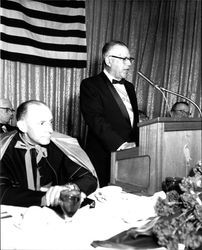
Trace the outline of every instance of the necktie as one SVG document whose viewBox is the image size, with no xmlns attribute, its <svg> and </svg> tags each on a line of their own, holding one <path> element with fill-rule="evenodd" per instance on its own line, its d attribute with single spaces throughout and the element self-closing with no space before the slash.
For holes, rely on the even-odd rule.
<svg viewBox="0 0 202 250">
<path fill-rule="evenodd" d="M 47 157 L 47 152 L 46 148 L 40 147 L 42 146 L 36 145 L 36 146 L 25 143 L 21 141 L 17 141 L 15 148 L 23 149 L 27 150 L 25 154 L 25 160 L 26 172 L 27 176 L 28 188 L 32 190 L 39 190 L 40 188 L 40 174 L 38 168 L 36 170 L 36 189 L 34 183 L 34 178 L 32 165 L 31 152 L 32 149 L 35 149 L 37 153 L 36 160 L 37 165 L 40 161 L 42 157 Z"/>
<path fill-rule="evenodd" d="M 112 84 L 124 84 L 124 79 L 121 79 L 120 81 L 113 79 L 112 82 Z"/>
</svg>

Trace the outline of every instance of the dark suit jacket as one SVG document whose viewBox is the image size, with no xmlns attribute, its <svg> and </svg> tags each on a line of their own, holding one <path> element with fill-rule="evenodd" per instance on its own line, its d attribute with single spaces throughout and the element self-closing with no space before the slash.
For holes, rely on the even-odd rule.
<svg viewBox="0 0 202 250">
<path fill-rule="evenodd" d="M 139 130 L 137 126 L 138 121 L 138 108 L 136 95 L 133 84 L 127 81 L 124 82 L 125 87 L 131 102 L 134 113 L 134 124 L 132 128 L 127 111 L 121 99 L 113 86 L 105 74 L 103 72 L 96 76 L 84 79 L 81 84 L 80 91 L 80 98 L 81 110 L 85 121 L 88 126 L 88 131 L 85 149 L 97 172 L 101 187 L 108 184 L 110 180 L 110 160 L 111 152 L 115 151 L 125 142 L 136 142 L 138 147 L 139 141 Z"/>
<path fill-rule="evenodd" d="M 26 207 L 35 205 L 40 206 L 42 197 L 45 193 L 41 191 L 37 191 L 28 189 L 28 185 L 26 172 L 25 157 L 26 149 L 20 149 L 15 147 L 17 141 L 21 141 L 21 138 L 19 137 L 19 133 L 16 133 L 11 140 L 7 146 L 2 144 L 8 144 L 2 138 L 0 142 L 2 146 L 6 147 L 5 151 L 0 162 L 0 204 L 12 205 L 17 206 L 22 206 Z M 51 184 L 52 186 L 59 185 L 63 185 L 70 182 L 77 184 L 81 191 L 88 195 L 93 192 L 94 192 L 97 186 L 97 180 L 86 168 L 82 167 L 75 162 L 70 159 L 51 141 L 49 145 L 43 146 L 47 148 L 48 156 L 40 161 L 37 166 L 35 161 L 32 161 L 32 166 L 33 170 L 34 180 L 36 183 L 36 169 L 38 166 L 41 177 L 40 182 L 41 186 L 46 186 L 44 185 Z"/>
</svg>

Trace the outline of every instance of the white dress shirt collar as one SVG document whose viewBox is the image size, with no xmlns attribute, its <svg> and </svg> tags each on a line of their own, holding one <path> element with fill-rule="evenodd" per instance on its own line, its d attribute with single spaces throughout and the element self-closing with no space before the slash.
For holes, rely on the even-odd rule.
<svg viewBox="0 0 202 250">
<path fill-rule="evenodd" d="M 105 69 L 103 71 L 110 81 L 112 84 L 112 81 L 113 79 L 118 80 L 116 79 Z"/>
</svg>

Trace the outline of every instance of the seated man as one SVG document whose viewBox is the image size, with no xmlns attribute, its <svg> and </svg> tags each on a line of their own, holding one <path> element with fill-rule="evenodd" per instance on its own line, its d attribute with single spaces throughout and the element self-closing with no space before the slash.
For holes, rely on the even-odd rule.
<svg viewBox="0 0 202 250">
<path fill-rule="evenodd" d="M 9 122 L 12 120 L 14 111 L 15 111 L 12 107 L 12 105 L 9 99 L 5 99 L 4 98 L 0 99 L 0 133 L 3 133 L 17 129 L 16 128 L 16 127 L 9 125 Z"/>
<path fill-rule="evenodd" d="M 149 118 L 144 111 L 140 110 L 138 110 L 139 118 L 139 122 L 141 122 L 149 120 Z"/>
<path fill-rule="evenodd" d="M 176 118 L 188 118 L 190 115 L 190 111 L 189 104 L 187 102 L 183 102 L 181 101 L 182 102 L 177 102 L 172 106 L 171 111 L 171 117 Z"/>
<path fill-rule="evenodd" d="M 8 133 L 2 134 L 0 138 L 1 148 L 1 154 L 0 183 L 1 187 L 0 200 L 2 204 L 27 207 L 32 205 L 45 206 L 58 206 L 60 191 L 64 189 L 64 185 L 69 182 L 75 183 L 80 189 L 84 197 L 95 191 L 97 184 L 97 180 L 95 176 L 94 169 L 89 159 L 85 153 L 80 147 L 78 143 L 75 143 L 76 139 L 58 133 L 54 133 L 52 127 L 52 113 L 45 103 L 35 100 L 31 100 L 21 104 L 17 109 L 16 117 L 17 121 L 17 126 L 20 132 L 14 131 Z"/>
</svg>

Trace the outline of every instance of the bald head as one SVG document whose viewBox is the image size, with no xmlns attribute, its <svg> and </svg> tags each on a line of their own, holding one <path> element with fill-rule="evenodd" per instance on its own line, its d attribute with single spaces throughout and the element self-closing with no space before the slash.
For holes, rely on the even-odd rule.
<svg viewBox="0 0 202 250">
<path fill-rule="evenodd" d="M 4 124 L 8 124 L 13 117 L 14 109 L 13 110 L 12 105 L 9 99 L 3 98 L 1 98 L 0 101 L 0 123 Z"/>
<path fill-rule="evenodd" d="M 29 100 L 19 105 L 17 109 L 16 120 L 17 118 L 17 126 L 22 133 L 24 134 L 24 139 L 31 144 L 35 144 L 46 145 L 50 143 L 50 140 L 52 132 L 53 132 L 52 123 L 53 118 L 52 113 L 48 106 L 44 103 L 40 101 L 36 100 Z"/>
</svg>

